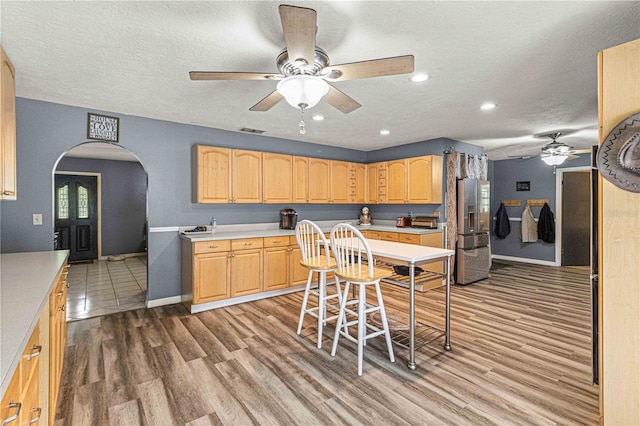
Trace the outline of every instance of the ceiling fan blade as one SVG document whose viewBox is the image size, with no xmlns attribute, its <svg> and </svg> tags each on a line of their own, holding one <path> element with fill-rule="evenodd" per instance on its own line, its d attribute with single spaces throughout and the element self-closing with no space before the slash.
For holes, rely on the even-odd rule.
<svg viewBox="0 0 640 426">
<path fill-rule="evenodd" d="M 274 80 L 278 79 L 282 76 L 276 74 L 262 73 L 229 72 L 213 72 L 191 71 L 189 74 L 191 80 Z"/>
<path fill-rule="evenodd" d="M 280 102 L 284 98 L 277 90 L 274 91 L 250 108 L 250 111 L 257 111 L 262 112 L 267 111 Z"/>
<path fill-rule="evenodd" d="M 285 5 L 280 5 L 279 8 L 285 43 L 287 49 L 289 60 L 293 63 L 299 59 L 304 59 L 309 64 L 313 64 L 315 56 L 316 32 L 316 12 L 314 9 Z"/>
<path fill-rule="evenodd" d="M 378 59 L 351 63 L 331 66 L 324 68 L 322 72 L 326 79 L 333 82 L 384 76 L 412 73 L 414 70 L 414 55 L 406 55 L 395 57 Z"/>
<path fill-rule="evenodd" d="M 330 84 L 329 85 L 329 91 L 322 99 L 335 108 L 346 114 L 347 114 L 362 106 L 359 103 Z"/>
</svg>

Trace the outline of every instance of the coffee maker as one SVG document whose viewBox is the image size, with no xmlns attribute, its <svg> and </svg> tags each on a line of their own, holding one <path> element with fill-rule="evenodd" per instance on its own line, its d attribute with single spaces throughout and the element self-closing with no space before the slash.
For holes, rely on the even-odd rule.
<svg viewBox="0 0 640 426">
<path fill-rule="evenodd" d="M 288 208 L 280 210 L 280 221 L 279 228 L 282 229 L 292 230 L 295 229 L 297 222 L 297 213 L 294 209 Z"/>
</svg>

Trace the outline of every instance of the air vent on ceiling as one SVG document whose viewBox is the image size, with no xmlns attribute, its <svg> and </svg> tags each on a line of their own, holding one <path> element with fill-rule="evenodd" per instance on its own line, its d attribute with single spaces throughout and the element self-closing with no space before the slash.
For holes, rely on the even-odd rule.
<svg viewBox="0 0 640 426">
<path fill-rule="evenodd" d="M 264 133 L 266 131 L 254 129 L 244 127 L 240 129 L 240 131 L 249 133 L 260 134 Z"/>
</svg>

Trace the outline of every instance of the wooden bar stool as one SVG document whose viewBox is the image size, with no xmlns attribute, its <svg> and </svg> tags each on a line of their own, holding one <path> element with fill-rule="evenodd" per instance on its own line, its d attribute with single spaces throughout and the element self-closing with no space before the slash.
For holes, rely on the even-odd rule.
<svg viewBox="0 0 640 426">
<path fill-rule="evenodd" d="M 296 237 L 302 256 L 301 264 L 309 269 L 308 277 L 301 309 L 297 332 L 300 336 L 305 314 L 308 314 L 318 319 L 318 336 L 317 347 L 321 349 L 323 327 L 329 321 L 337 319 L 337 314 L 327 317 L 327 306 L 333 307 L 335 311 L 339 310 L 341 299 L 340 283 L 338 277 L 334 274 L 335 284 L 328 284 L 335 287 L 335 293 L 327 294 L 327 273 L 337 271 L 336 263 L 332 256 L 324 234 L 316 224 L 308 220 L 303 220 L 296 225 Z M 318 297 L 318 306 L 307 309 L 307 305 L 310 293 Z M 312 288 L 312 279 L 315 272 L 318 272 L 318 283 L 317 287 Z M 338 304 L 326 303 L 337 298 Z"/>
<path fill-rule="evenodd" d="M 390 361 L 395 362 L 390 332 L 379 283 L 381 279 L 392 275 L 391 271 L 375 267 L 370 249 L 363 235 L 351 225 L 342 223 L 335 226 L 331 232 L 330 244 L 336 260 L 338 270 L 336 274 L 339 278 L 346 281 L 342 298 L 331 355 L 335 356 L 340 335 L 358 344 L 358 376 L 362 375 L 363 350 L 367 340 L 384 334 L 386 340 Z M 367 315 L 379 311 L 381 319 L 382 328 L 367 322 Z M 376 289 L 377 305 L 368 303 L 366 297 L 366 289 L 372 286 Z M 348 300 L 349 285 L 359 286 L 357 295 L 353 300 Z M 357 325 L 357 338 L 350 335 L 348 327 L 352 325 Z M 357 318 L 349 321 L 345 318 L 347 314 Z M 356 310 L 352 309 L 352 305 Z"/>
</svg>

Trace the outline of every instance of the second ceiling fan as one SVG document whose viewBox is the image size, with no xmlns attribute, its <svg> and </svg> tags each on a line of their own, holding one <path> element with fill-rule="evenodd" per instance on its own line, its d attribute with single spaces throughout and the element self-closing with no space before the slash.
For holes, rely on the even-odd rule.
<svg viewBox="0 0 640 426">
<path fill-rule="evenodd" d="M 370 60 L 338 65 L 330 65 L 329 56 L 324 50 L 316 46 L 316 11 L 313 9 L 287 5 L 280 5 L 279 10 L 286 46 L 277 57 L 276 64 L 281 73 L 190 71 L 190 80 L 270 80 L 279 81 L 275 90 L 249 109 L 253 111 L 267 111 L 283 99 L 293 106 L 303 111 L 316 105 L 321 99 L 345 114 L 355 110 L 362 105 L 335 87 L 330 83 L 358 79 L 404 74 L 414 72 L 414 56 L 410 55 Z"/>
</svg>

